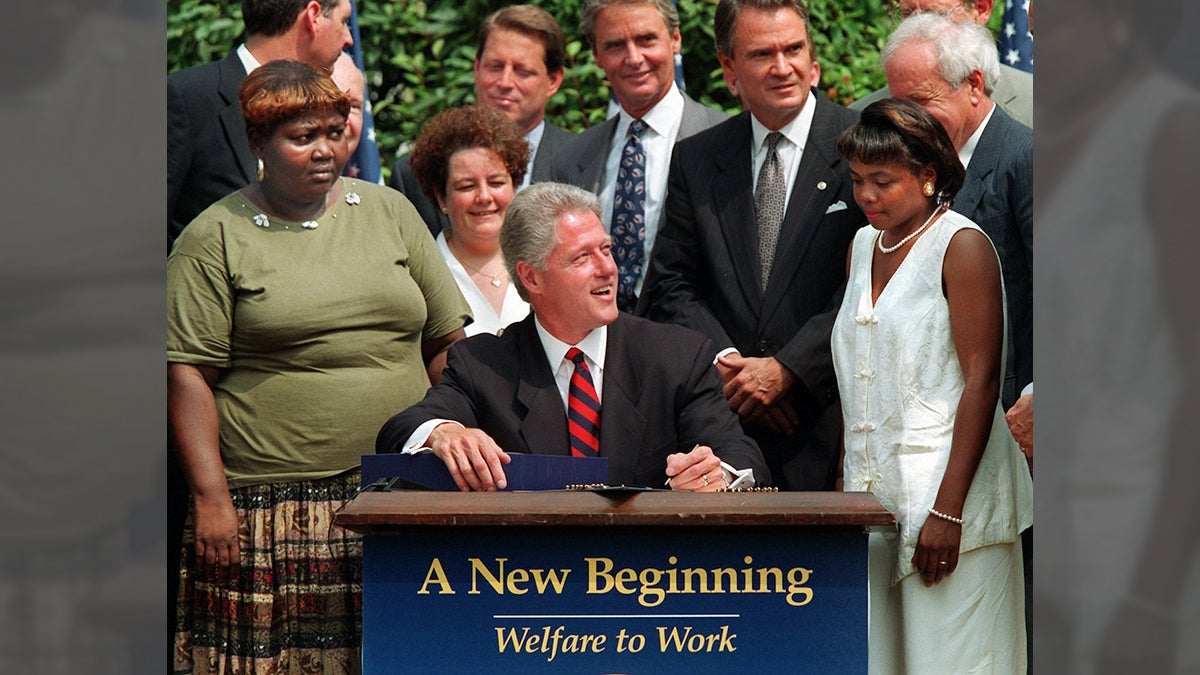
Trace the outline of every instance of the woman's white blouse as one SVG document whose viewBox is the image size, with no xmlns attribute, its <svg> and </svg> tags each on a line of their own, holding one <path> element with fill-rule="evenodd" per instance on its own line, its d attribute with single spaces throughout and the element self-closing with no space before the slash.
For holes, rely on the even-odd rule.
<svg viewBox="0 0 1200 675">
<path fill-rule="evenodd" d="M 500 313 L 497 314 L 481 291 L 476 285 L 465 268 L 455 257 L 448 247 L 444 231 L 437 235 L 437 245 L 451 272 L 456 283 L 469 305 L 475 320 L 464 328 L 467 336 L 483 333 L 497 334 L 511 323 L 524 319 L 529 314 L 529 304 L 520 298 L 514 285 L 510 282 L 506 290 Z"/>
<path fill-rule="evenodd" d="M 896 518 L 900 532 L 890 538 L 896 555 L 892 584 L 913 572 L 912 557 L 921 528 L 934 502 L 950 455 L 954 422 L 964 383 L 951 332 L 949 306 L 942 290 L 942 263 L 951 238 L 962 228 L 981 230 L 965 216 L 948 210 L 917 240 L 873 306 L 871 299 L 871 263 L 878 231 L 868 226 L 858 231 L 853 243 L 850 276 L 832 336 L 832 348 L 844 419 L 844 490 L 871 491 Z M 1032 522 L 1032 482 L 1024 460 L 997 403 L 989 440 L 964 504 L 961 551 L 1013 540 Z"/>
</svg>

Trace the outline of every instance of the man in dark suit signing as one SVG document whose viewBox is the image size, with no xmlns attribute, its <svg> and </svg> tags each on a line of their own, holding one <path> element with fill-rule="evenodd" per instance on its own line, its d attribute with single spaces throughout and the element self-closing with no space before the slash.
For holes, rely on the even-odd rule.
<svg viewBox="0 0 1200 675">
<path fill-rule="evenodd" d="M 656 245 L 638 313 L 655 320 L 674 322 L 702 331 L 722 350 L 717 365 L 729 404 L 762 450 L 777 486 L 791 490 L 826 490 L 834 488 L 841 440 L 841 415 L 828 340 L 844 284 L 847 249 L 855 231 L 867 221 L 854 202 L 847 165 L 834 153 L 835 138 L 858 117 L 816 93 L 820 70 L 814 58 L 806 8 L 793 0 L 720 0 L 714 21 L 717 51 L 727 85 L 748 110 L 733 119 L 678 143 L 672 158 L 664 224 Z"/>
<path fill-rule="evenodd" d="M 242 0 L 242 11 L 246 35 L 245 42 L 219 61 L 183 69 L 168 76 L 168 252 L 178 234 L 198 214 L 220 198 L 249 183 L 256 170 L 256 161 L 250 150 L 236 93 L 244 77 L 257 66 L 278 59 L 300 60 L 330 75 L 341 51 L 353 43 L 348 24 L 351 13 L 350 0 Z"/>
<path fill-rule="evenodd" d="M 675 83 L 675 59 L 681 44 L 678 14 L 672 0 L 584 0 L 580 12 L 580 29 L 592 46 L 593 59 L 603 69 L 619 108 L 618 114 L 574 137 L 556 158 L 552 168 L 552 179 L 582 187 L 600 196 L 602 220 L 614 238 L 614 254 L 619 268 L 618 308 L 632 313 L 644 282 L 648 262 L 658 231 L 667 185 L 667 173 L 674 143 L 728 119 L 727 114 L 701 105 L 679 90 Z"/>
<path fill-rule="evenodd" d="M 533 310 L 528 318 L 507 328 L 501 336 L 479 335 L 457 343 L 450 351 L 442 381 L 428 391 L 424 400 L 393 417 L 383 427 L 377 439 L 377 452 L 431 450 L 444 461 L 460 490 L 500 490 L 507 486 L 503 468 L 511 452 L 608 457 L 609 483 L 701 491 L 769 484 L 770 477 L 756 443 L 745 435 L 724 400 L 712 362 L 717 349 L 702 335 L 675 325 L 656 324 L 618 311 L 615 304 L 617 270 L 611 255 L 611 241 L 599 219 L 600 208 L 594 195 L 574 186 L 545 182 L 532 185 L 513 198 L 499 236 L 511 279 Z"/>
<path fill-rule="evenodd" d="M 485 18 L 477 33 L 474 79 L 477 103 L 497 108 L 516 123 L 531 146 L 525 179 L 518 191 L 532 182 L 550 179 L 552 159 L 574 135 L 559 128 L 545 119 L 545 108 L 549 99 L 556 94 L 563 80 L 566 54 L 565 37 L 556 19 L 540 7 L 526 4 L 504 7 Z M 409 158 L 405 155 L 394 164 L 388 185 L 406 195 L 413 203 L 434 236 L 450 225 L 446 215 L 422 191 L 411 168 Z"/>
</svg>

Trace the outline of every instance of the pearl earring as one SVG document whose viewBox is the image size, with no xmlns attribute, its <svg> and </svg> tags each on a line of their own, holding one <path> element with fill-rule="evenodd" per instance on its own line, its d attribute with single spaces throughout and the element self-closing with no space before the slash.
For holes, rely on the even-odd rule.
<svg viewBox="0 0 1200 675">
<path fill-rule="evenodd" d="M 935 189 L 935 184 L 931 181 L 926 181 L 923 186 L 923 194 L 927 197 L 933 196 Z"/>
</svg>

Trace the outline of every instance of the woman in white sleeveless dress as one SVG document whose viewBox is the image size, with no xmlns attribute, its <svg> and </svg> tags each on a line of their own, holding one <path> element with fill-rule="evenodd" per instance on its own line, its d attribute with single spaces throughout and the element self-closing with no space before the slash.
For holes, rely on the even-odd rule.
<svg viewBox="0 0 1200 675">
<path fill-rule="evenodd" d="M 962 184 L 965 172 L 945 131 L 922 107 L 907 101 L 888 99 L 872 104 L 838 142 L 838 152 L 850 162 L 855 198 L 873 227 L 858 230 L 848 261 L 848 285 L 833 332 L 832 347 L 845 421 L 844 490 L 873 492 L 896 517 L 899 530 L 873 540 L 871 563 L 870 664 L 872 673 L 1017 673 L 1026 671 L 1023 581 L 1019 533 L 1032 523 L 1032 483 L 1025 461 L 1005 422 L 998 400 L 1003 359 L 1004 305 L 1000 265 L 991 242 L 973 222 L 949 209 L 949 201 Z"/>
</svg>

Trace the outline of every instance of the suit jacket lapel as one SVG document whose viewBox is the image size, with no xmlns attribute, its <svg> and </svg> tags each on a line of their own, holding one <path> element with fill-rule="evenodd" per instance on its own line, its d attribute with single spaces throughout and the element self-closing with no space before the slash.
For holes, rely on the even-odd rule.
<svg viewBox="0 0 1200 675">
<path fill-rule="evenodd" d="M 839 160 L 833 148 L 837 137 L 841 132 L 832 116 L 833 108 L 816 91 L 810 91 L 811 101 L 817 105 L 807 141 L 803 151 L 781 228 L 771 275 L 764 299 L 761 316 L 769 316 L 791 287 L 791 279 L 800 265 L 828 207 L 833 203 L 845 177 L 832 170 Z"/>
<path fill-rule="evenodd" d="M 570 453 L 566 425 L 566 414 L 544 351 L 533 324 L 534 319 L 531 315 L 509 330 L 519 331 L 518 354 L 521 375 L 517 386 L 516 399 L 517 413 L 520 417 L 520 433 L 526 444 L 526 451 L 541 454 L 565 455 Z"/>
<path fill-rule="evenodd" d="M 247 74 L 235 49 L 218 64 L 218 92 L 227 106 L 219 116 L 227 141 L 236 156 L 238 167 L 244 179 L 249 183 L 256 172 L 256 161 L 250 150 L 246 135 L 245 123 L 237 98 L 239 86 Z"/>
<path fill-rule="evenodd" d="M 601 182 L 603 178 L 605 164 L 608 154 L 609 144 L 616 130 L 619 116 L 614 116 L 600 125 L 599 130 L 589 135 L 577 158 L 576 168 L 579 178 L 577 184 L 598 195 L 602 188 Z"/>
<path fill-rule="evenodd" d="M 997 104 L 994 110 L 992 116 L 982 133 L 970 160 L 963 186 L 954 198 L 952 209 L 970 218 L 977 208 L 984 194 L 986 181 L 995 168 L 999 157 L 999 151 L 1008 126 L 1012 121 Z"/>
<path fill-rule="evenodd" d="M 720 229 L 732 261 L 734 275 L 746 298 L 748 307 L 757 308 L 762 298 L 759 276 L 759 258 L 757 248 L 757 227 L 753 200 L 754 188 L 750 168 L 753 160 L 751 153 L 752 134 L 749 113 L 743 113 L 736 124 L 736 128 L 714 154 L 715 174 L 711 185 L 712 203 L 716 205 Z"/>
<path fill-rule="evenodd" d="M 679 127 L 676 138 L 676 142 L 689 137 L 710 127 L 707 116 L 707 108 L 690 98 L 687 94 L 683 94 L 684 104 Z"/>
<path fill-rule="evenodd" d="M 550 179 L 553 157 L 572 135 L 556 127 L 547 120 L 543 131 L 543 135 L 535 156 L 532 169 L 531 182 L 536 182 Z"/>
<path fill-rule="evenodd" d="M 637 410 L 637 402 L 641 392 L 640 375 L 632 357 L 628 334 L 628 325 L 631 320 L 627 316 L 619 315 L 617 320 L 608 326 L 607 347 L 601 410 L 600 455 L 608 458 L 610 475 L 635 475 L 637 461 L 640 454 L 646 423 L 644 416 Z"/>
</svg>

